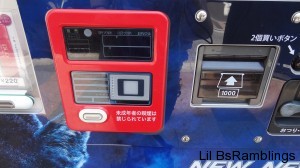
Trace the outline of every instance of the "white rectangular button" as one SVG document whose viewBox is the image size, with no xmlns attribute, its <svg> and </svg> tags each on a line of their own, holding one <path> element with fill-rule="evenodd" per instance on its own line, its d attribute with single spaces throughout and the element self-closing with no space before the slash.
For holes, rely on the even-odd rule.
<svg viewBox="0 0 300 168">
<path fill-rule="evenodd" d="M 102 115 L 101 114 L 93 113 L 85 113 L 87 114 L 83 114 L 83 118 L 86 120 L 96 120 L 97 121 L 102 119 Z"/>
</svg>

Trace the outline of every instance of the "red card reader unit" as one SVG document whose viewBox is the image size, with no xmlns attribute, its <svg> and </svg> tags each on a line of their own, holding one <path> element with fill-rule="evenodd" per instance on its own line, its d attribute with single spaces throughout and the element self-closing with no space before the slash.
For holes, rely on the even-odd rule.
<svg viewBox="0 0 300 168">
<path fill-rule="evenodd" d="M 167 58 L 168 50 L 169 20 L 167 16 L 160 12 L 154 11 L 97 10 L 89 10 L 55 9 L 48 12 L 46 18 L 47 26 L 55 65 L 59 83 L 60 90 L 67 123 L 71 129 L 83 131 L 120 132 L 129 132 L 152 133 L 160 131 L 163 127 L 166 91 Z"/>
</svg>

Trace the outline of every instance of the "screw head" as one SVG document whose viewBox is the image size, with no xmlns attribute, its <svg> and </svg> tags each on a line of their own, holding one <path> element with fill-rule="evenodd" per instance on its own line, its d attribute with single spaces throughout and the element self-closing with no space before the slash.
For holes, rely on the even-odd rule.
<svg viewBox="0 0 300 168">
<path fill-rule="evenodd" d="M 2 24 L 6 26 L 9 26 L 12 22 L 11 18 L 9 18 L 11 17 L 5 14 L 1 14 L 3 15 L 0 15 L 0 24 Z"/>
<path fill-rule="evenodd" d="M 262 136 L 257 136 L 253 139 L 255 143 L 259 143 L 262 142 L 263 139 Z"/>
<path fill-rule="evenodd" d="M 185 135 L 181 138 L 182 142 L 186 143 L 190 141 L 190 137 L 187 135 Z"/>
<path fill-rule="evenodd" d="M 204 10 L 198 10 L 195 15 L 195 20 L 198 22 L 204 22 L 206 20 L 207 16 L 207 12 Z"/>
<path fill-rule="evenodd" d="M 84 35 L 87 37 L 91 37 L 92 36 L 92 32 L 91 29 L 85 29 L 84 31 Z"/>
<path fill-rule="evenodd" d="M 291 21 L 296 24 L 300 23 L 300 12 L 298 11 L 299 12 L 295 12 L 292 16 Z"/>
</svg>

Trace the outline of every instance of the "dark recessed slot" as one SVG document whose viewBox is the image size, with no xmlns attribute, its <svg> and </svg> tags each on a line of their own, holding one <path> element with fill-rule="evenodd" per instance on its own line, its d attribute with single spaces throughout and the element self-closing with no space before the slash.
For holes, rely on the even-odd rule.
<svg viewBox="0 0 300 168">
<path fill-rule="evenodd" d="M 89 53 L 90 49 L 86 48 L 69 48 L 69 52 L 74 53 Z"/>
<path fill-rule="evenodd" d="M 299 115 L 298 117 L 276 117 L 275 122 L 276 120 L 276 123 L 280 126 L 287 126 L 292 127 L 294 126 L 299 127 L 300 119 Z"/>
<path fill-rule="evenodd" d="M 135 105 L 150 105 L 150 102 L 148 101 L 116 101 L 116 104 L 128 104 L 132 106 Z"/>
<path fill-rule="evenodd" d="M 267 57 L 267 56 L 251 55 L 204 55 L 203 58 L 203 60 L 209 60 L 226 61 L 234 61 L 232 60 L 237 61 L 264 61 Z"/>
<path fill-rule="evenodd" d="M 232 103 L 243 104 L 248 102 L 244 99 L 217 99 L 219 98 L 212 99 L 208 98 L 204 98 L 203 101 L 203 103 L 220 104 L 218 103 L 221 101 L 225 103 Z"/>
</svg>

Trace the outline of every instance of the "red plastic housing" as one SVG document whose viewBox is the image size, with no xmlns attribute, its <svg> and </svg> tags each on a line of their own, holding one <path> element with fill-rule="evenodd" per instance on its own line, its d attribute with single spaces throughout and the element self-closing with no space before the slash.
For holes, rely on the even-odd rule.
<svg viewBox="0 0 300 168">
<path fill-rule="evenodd" d="M 47 26 L 55 65 L 58 78 L 61 96 L 67 123 L 70 128 L 75 130 L 86 131 L 119 132 L 130 132 L 153 133 L 160 131 L 163 127 L 166 91 L 167 58 L 168 52 L 169 20 L 167 16 L 160 12 L 152 11 L 98 10 L 81 10 L 55 9 L 48 12 L 46 18 Z M 153 41 L 153 61 L 149 62 L 117 61 L 72 61 L 68 59 L 65 42 L 63 34 L 63 27 L 115 28 L 148 28 L 153 29 L 154 36 Z M 116 105 L 80 104 L 76 104 L 74 100 L 71 75 L 71 71 L 113 72 L 121 72 L 130 73 L 135 72 L 148 73 L 152 73 L 152 90 L 151 88 L 152 99 L 150 105 Z M 102 123 L 86 123 L 79 119 L 79 112 L 84 109 L 101 109 L 105 111 L 108 117 L 106 121 Z M 131 122 L 121 122 L 117 121 L 117 115 L 125 111 L 131 111 L 140 112 L 141 117 L 139 121 Z M 155 120 L 147 121 L 149 116 L 156 117 Z"/>
</svg>

